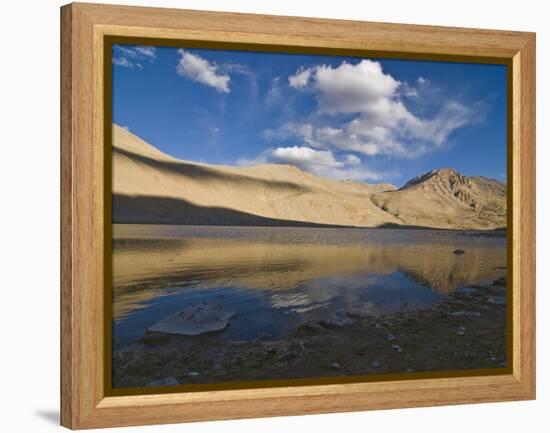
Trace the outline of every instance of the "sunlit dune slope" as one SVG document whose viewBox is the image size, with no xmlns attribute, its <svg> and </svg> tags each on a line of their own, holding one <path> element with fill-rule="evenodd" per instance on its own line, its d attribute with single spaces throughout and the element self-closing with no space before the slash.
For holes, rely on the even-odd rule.
<svg viewBox="0 0 550 433">
<path fill-rule="evenodd" d="M 348 181 L 337 181 L 318 177 L 291 165 L 263 164 L 250 167 L 238 167 L 204 164 L 174 159 L 123 128 L 113 124 L 113 222 L 120 223 L 250 225 L 307 225 L 311 224 L 371 227 L 398 225 L 449 228 L 471 228 L 490 229 L 506 226 L 506 186 L 497 181 L 480 177 L 466 177 L 451 169 L 435 170 L 412 180 L 400 190 L 389 184 L 370 184 Z"/>
</svg>

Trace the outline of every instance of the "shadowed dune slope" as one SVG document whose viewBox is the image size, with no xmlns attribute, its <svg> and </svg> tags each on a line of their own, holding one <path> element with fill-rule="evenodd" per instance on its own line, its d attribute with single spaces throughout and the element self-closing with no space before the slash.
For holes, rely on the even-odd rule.
<svg viewBox="0 0 550 433">
<path fill-rule="evenodd" d="M 128 222 L 188 224 L 247 224 L 254 225 L 258 222 L 276 225 L 293 225 L 304 222 L 324 225 L 375 226 L 386 223 L 399 223 L 398 219 L 383 211 L 370 200 L 371 194 L 387 189 L 396 189 L 391 185 L 371 185 L 346 181 L 336 181 L 320 178 L 290 165 L 264 164 L 252 167 L 236 167 L 208 165 L 178 160 L 168 156 L 124 129 L 113 124 L 113 222 Z"/>
<path fill-rule="evenodd" d="M 372 184 L 324 179 L 301 170 L 295 166 L 278 164 L 263 164 L 251 167 L 238 167 L 204 164 L 174 159 L 123 128 L 113 124 L 113 223 L 256 225 L 320 225 L 370 227 L 398 225 L 462 228 L 492 228 L 505 226 L 505 186 L 496 181 L 482 178 L 469 178 L 456 174 L 465 183 L 456 190 L 454 182 L 450 191 L 444 191 L 439 187 L 428 186 L 432 179 L 417 178 L 400 190 L 389 184 Z"/>
</svg>

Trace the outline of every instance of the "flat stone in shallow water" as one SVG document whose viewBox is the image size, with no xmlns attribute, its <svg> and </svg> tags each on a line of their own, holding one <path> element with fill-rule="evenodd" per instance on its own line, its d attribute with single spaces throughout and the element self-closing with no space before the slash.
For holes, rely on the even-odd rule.
<svg viewBox="0 0 550 433">
<path fill-rule="evenodd" d="M 219 304 L 207 302 L 202 303 L 186 308 L 175 313 L 158 322 L 147 329 L 147 332 L 180 335 L 193 336 L 224 329 L 229 324 L 229 320 L 236 314 L 234 312 Z"/>
</svg>

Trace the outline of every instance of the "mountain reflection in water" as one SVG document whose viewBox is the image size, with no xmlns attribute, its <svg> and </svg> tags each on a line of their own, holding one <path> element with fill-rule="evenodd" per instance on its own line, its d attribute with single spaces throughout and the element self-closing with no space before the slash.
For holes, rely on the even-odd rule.
<svg viewBox="0 0 550 433">
<path fill-rule="evenodd" d="M 141 337 L 144 329 L 172 312 L 201 301 L 210 300 L 226 304 L 238 313 L 227 332 L 229 338 L 277 337 L 308 318 L 325 316 L 338 309 L 357 310 L 373 314 L 405 308 L 418 308 L 428 306 L 442 296 L 464 286 L 488 283 L 505 274 L 506 258 L 506 236 L 487 236 L 480 233 L 436 230 L 327 228 L 178 226 L 117 224 L 113 226 L 113 312 L 115 341 L 124 342 Z M 465 254 L 453 254 L 454 249 L 463 249 Z"/>
</svg>

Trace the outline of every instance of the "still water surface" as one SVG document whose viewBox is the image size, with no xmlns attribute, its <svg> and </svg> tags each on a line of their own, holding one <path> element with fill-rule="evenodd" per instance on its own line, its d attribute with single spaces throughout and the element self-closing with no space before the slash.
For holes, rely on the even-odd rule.
<svg viewBox="0 0 550 433">
<path fill-rule="evenodd" d="M 470 285 L 488 283 L 505 274 L 506 258 L 506 238 L 502 236 L 488 236 L 473 232 L 429 230 L 337 228 L 237 227 L 138 225 L 117 224 L 113 226 L 113 337 L 115 347 L 123 346 L 143 336 L 144 329 L 173 312 L 202 301 L 210 301 L 226 305 L 237 313 L 224 333 L 227 338 L 242 340 L 275 338 L 288 332 L 304 321 L 327 318 L 336 310 L 357 311 L 375 315 L 385 312 L 426 307 L 456 289 Z M 456 249 L 463 249 L 467 253 L 459 255 L 452 253 Z"/>
</svg>

